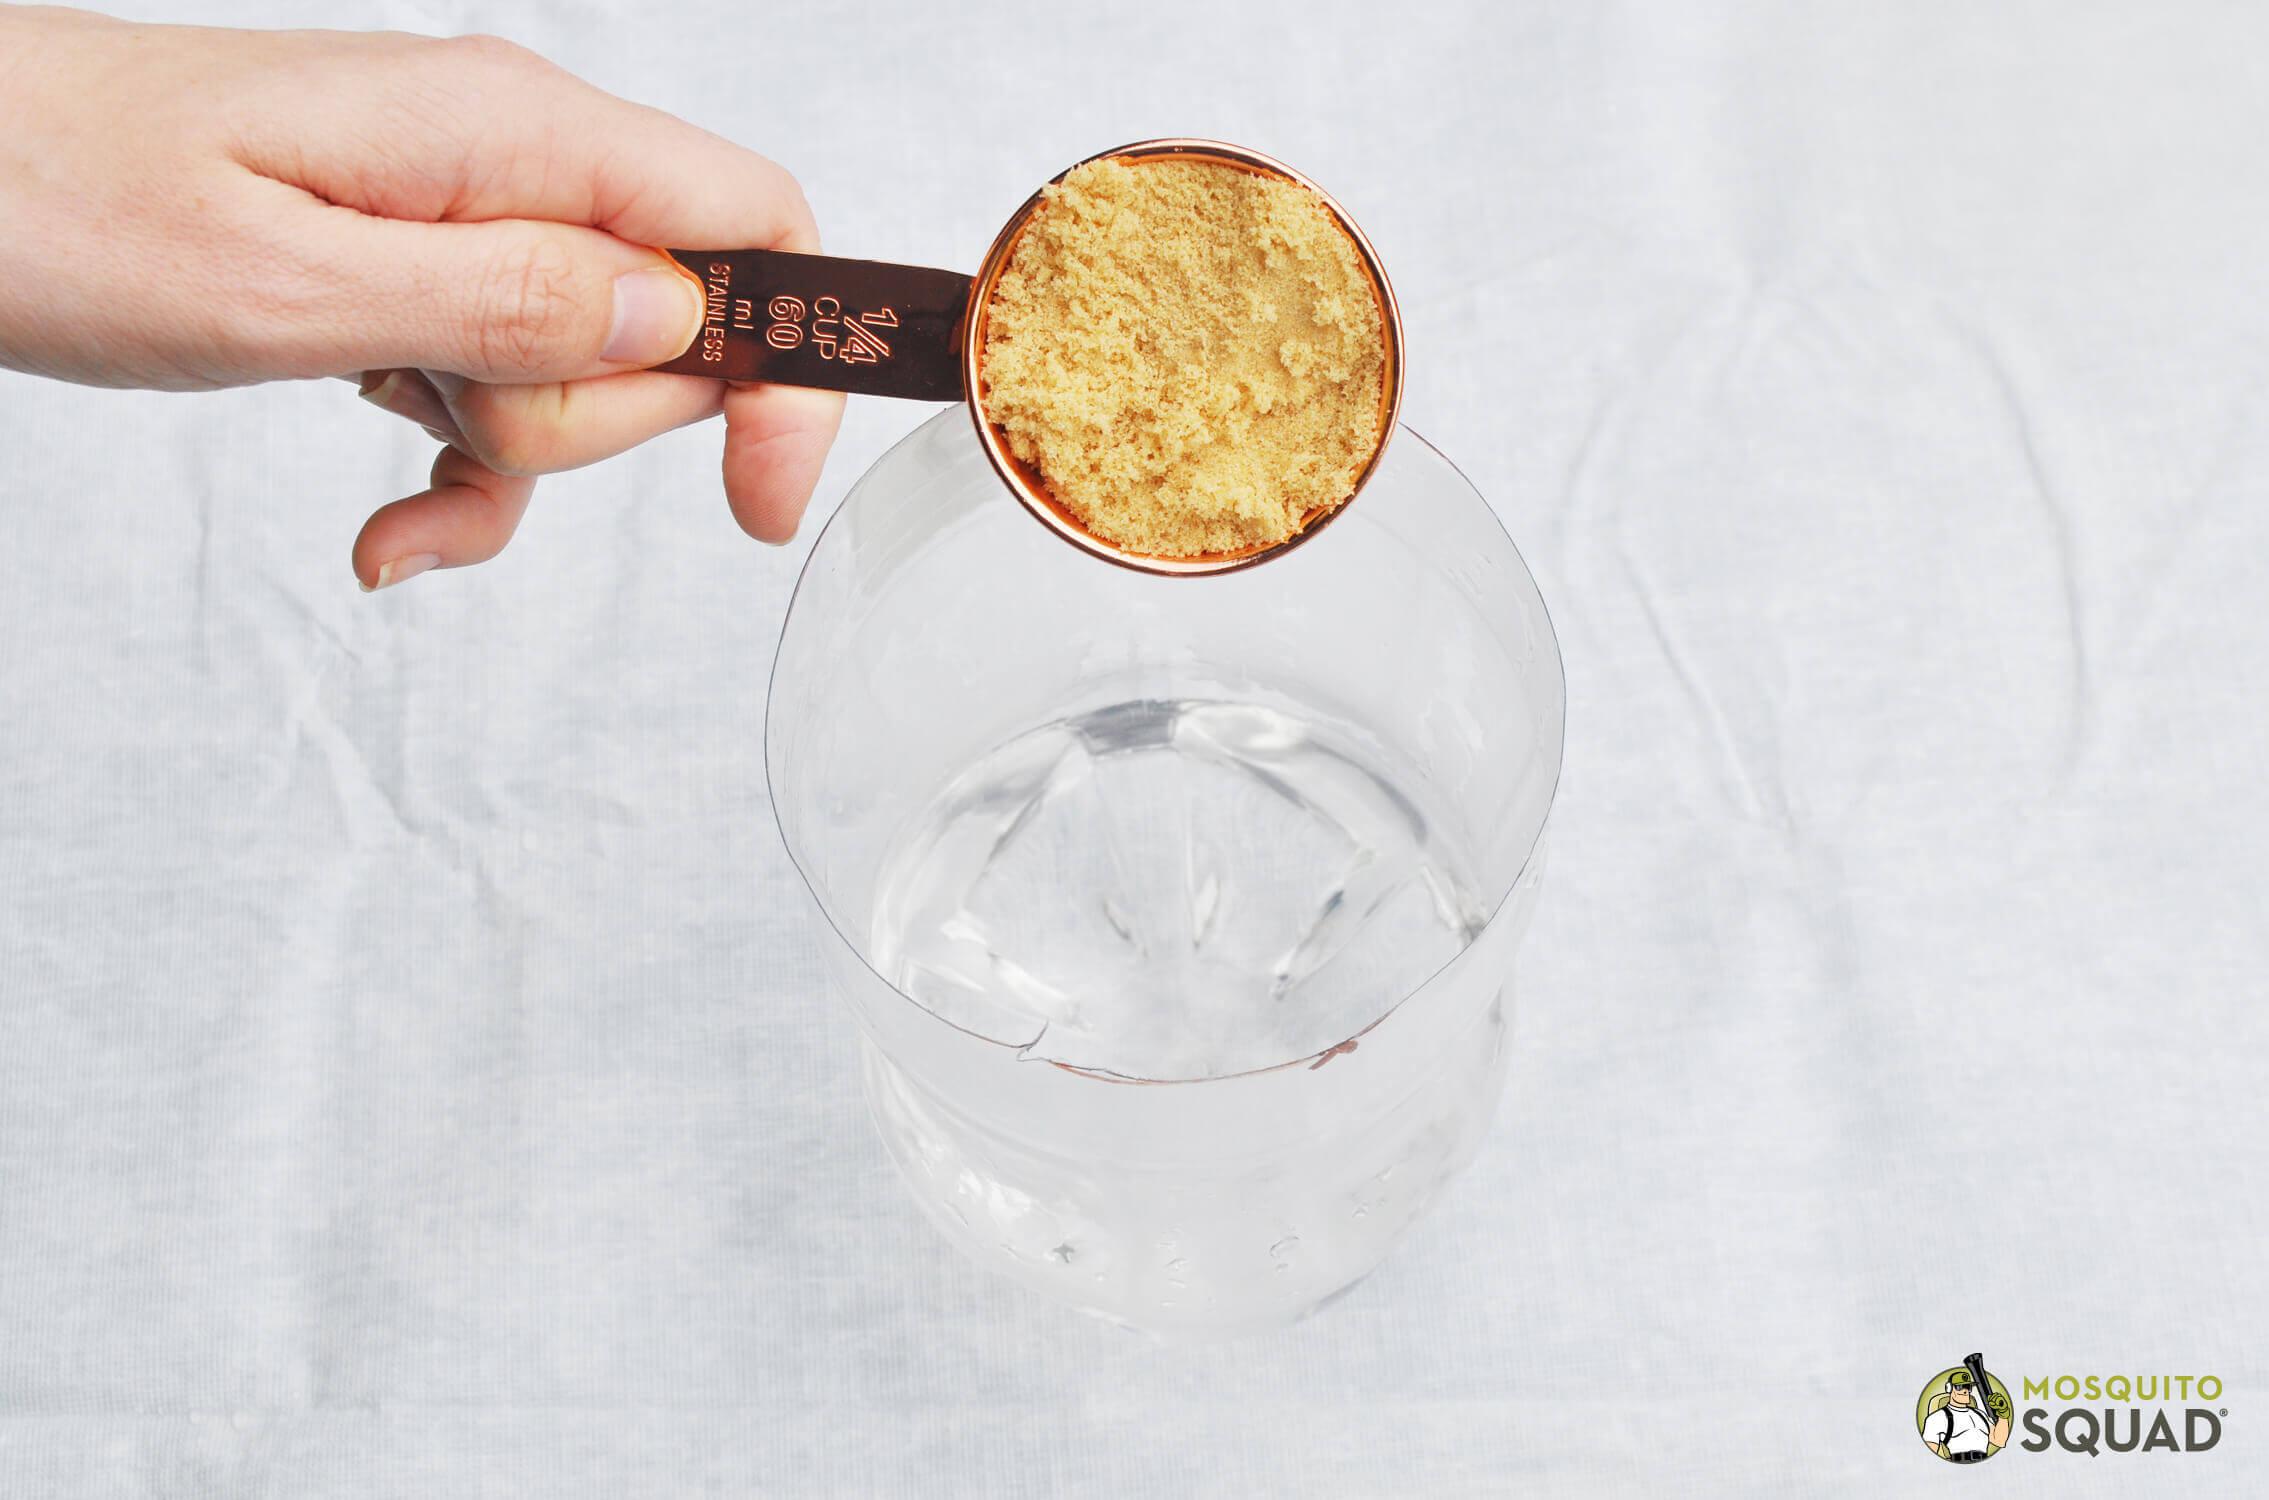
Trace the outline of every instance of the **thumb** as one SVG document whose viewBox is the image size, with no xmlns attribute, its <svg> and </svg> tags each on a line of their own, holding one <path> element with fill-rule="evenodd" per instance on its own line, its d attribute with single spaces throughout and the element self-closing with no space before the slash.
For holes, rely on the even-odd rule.
<svg viewBox="0 0 2269 1500">
<path fill-rule="evenodd" d="M 352 292 L 333 304 L 347 310 L 333 328 L 334 356 L 348 369 L 408 367 L 446 371 L 493 383 L 553 382 L 616 373 L 663 362 L 686 350 L 705 316 L 702 288 L 669 257 L 598 230 L 548 222 L 505 220 L 469 223 L 414 223 L 357 216 L 330 261 Z"/>
</svg>

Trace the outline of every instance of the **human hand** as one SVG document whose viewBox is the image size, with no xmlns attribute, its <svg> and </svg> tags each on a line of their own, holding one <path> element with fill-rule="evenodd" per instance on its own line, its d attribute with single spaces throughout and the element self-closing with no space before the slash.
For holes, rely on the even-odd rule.
<svg viewBox="0 0 2269 1500">
<path fill-rule="evenodd" d="M 428 39 L 385 33 L 251 32 L 128 24 L 69 10 L 0 8 L 0 95 L 10 102 L 0 156 L 0 364 L 83 383 L 189 389 L 341 374 L 445 443 L 427 490 L 380 508 L 356 538 L 353 569 L 366 589 L 494 556 L 512 536 L 539 475 L 586 465 L 721 410 L 725 417 L 724 484 L 733 515 L 751 536 L 780 543 L 793 535 L 841 416 L 838 394 L 647 372 L 689 346 L 703 316 L 700 290 L 652 247 L 818 249 L 817 231 L 797 182 L 776 164 L 662 113 L 619 100 L 496 38 Z"/>
</svg>

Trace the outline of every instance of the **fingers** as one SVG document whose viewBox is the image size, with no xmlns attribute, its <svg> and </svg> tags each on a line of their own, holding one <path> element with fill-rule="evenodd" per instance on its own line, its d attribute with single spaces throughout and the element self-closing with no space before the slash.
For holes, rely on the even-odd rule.
<svg viewBox="0 0 2269 1500">
<path fill-rule="evenodd" d="M 459 566 L 492 558 L 510 538 L 530 498 L 534 476 L 589 464 L 716 412 L 722 400 L 727 420 L 723 478 L 733 515 L 749 536 L 778 545 L 794 538 L 840 421 L 843 399 L 840 394 L 772 386 L 727 387 L 718 381 L 641 372 L 563 384 L 491 386 L 418 371 L 374 371 L 363 383 L 364 398 L 421 426 L 450 447 L 435 465 L 433 488 L 380 509 L 358 536 L 353 555 L 355 574 L 367 590 L 384 587 L 436 566 Z"/>
<path fill-rule="evenodd" d="M 387 587 L 435 567 L 457 567 L 493 558 L 509 542 L 528 504 L 535 482 L 532 478 L 499 475 L 460 450 L 447 447 L 435 462 L 430 489 L 382 507 L 367 521 L 354 545 L 351 562 L 358 581 L 366 591 Z"/>
<path fill-rule="evenodd" d="M 450 446 L 435 464 L 432 489 L 382 508 L 365 526 L 352 552 L 355 573 L 366 589 L 385 587 L 437 566 L 460 566 L 492 558 L 509 541 L 529 501 L 536 475 L 578 467 L 625 450 L 659 433 L 717 413 L 725 388 L 719 381 L 639 373 L 555 385 L 489 386 L 414 370 L 374 371 L 363 380 L 361 394 L 383 409 L 423 426 L 434 437 Z"/>
<path fill-rule="evenodd" d="M 263 246 L 282 263 L 256 339 L 289 374 L 379 371 L 364 393 L 452 445 L 435 466 L 433 488 L 379 510 L 355 542 L 354 570 L 366 587 L 380 587 L 428 568 L 482 561 L 504 546 L 530 498 L 530 475 L 588 464 L 670 428 L 726 410 L 725 484 L 736 520 L 753 536 L 779 542 L 794 536 L 841 416 L 841 396 L 781 388 L 740 388 L 644 371 L 688 348 L 704 316 L 702 288 L 652 247 L 819 249 L 813 216 L 796 181 L 775 163 L 671 117 L 606 95 L 512 45 L 481 38 L 442 42 L 386 37 L 390 66 L 371 66 L 368 50 L 331 74 L 321 99 L 270 109 L 251 96 L 234 122 L 231 156 L 260 179 Z"/>
<path fill-rule="evenodd" d="M 657 247 L 818 249 L 818 234 L 800 186 L 777 164 L 663 113 L 612 97 L 513 45 L 479 37 L 442 42 L 387 37 L 382 67 L 366 51 L 328 72 L 321 96 L 248 100 L 230 151 L 273 195 L 261 205 L 268 252 L 287 263 L 286 290 L 262 322 L 260 345 L 284 353 L 284 368 L 304 375 L 401 366 L 451 370 L 490 382 L 558 381 L 660 364 L 688 347 L 704 315 L 700 284 L 655 252 Z"/>
<path fill-rule="evenodd" d="M 713 414 L 721 398 L 727 421 L 723 479 L 732 513 L 749 536 L 778 545 L 792 539 L 819 479 L 841 417 L 843 398 L 835 393 L 763 385 L 729 388 L 708 380 L 642 373 L 558 385 L 486 386 L 456 381 L 428 376 L 415 371 L 385 371 L 365 381 L 365 396 L 450 443 L 432 469 L 432 488 L 383 507 L 366 523 L 352 550 L 354 573 L 366 591 L 386 587 L 434 567 L 463 566 L 493 558 L 509 541 L 528 505 L 536 474 L 575 467 L 626 449 L 657 433 Z"/>
<path fill-rule="evenodd" d="M 717 414 L 726 390 L 722 382 L 695 377 L 639 372 L 564 383 L 509 385 L 455 382 L 441 376 L 441 384 L 449 389 L 446 412 L 459 436 L 455 441 L 491 469 L 501 474 L 540 475 L 578 468 L 624 452 L 660 434 Z"/>
<path fill-rule="evenodd" d="M 635 243 L 661 247 L 818 249 L 809 207 L 793 177 L 775 163 L 663 112 L 621 100 L 568 74 L 525 49 L 489 36 L 430 40 L 389 38 L 398 53 L 387 67 L 334 68 L 327 100 L 294 98 L 292 108 L 249 109 L 236 152 L 255 171 L 366 215 L 432 222 L 539 219 L 593 226 Z"/>
<path fill-rule="evenodd" d="M 672 358 L 689 346 L 703 319 L 703 295 L 698 283 L 666 257 L 590 228 L 523 221 L 429 225 L 374 219 L 332 206 L 307 205 L 298 235 L 303 261 L 324 284 L 320 294 L 264 308 L 266 345 L 289 347 L 308 373 L 403 367 L 451 371 L 484 381 L 517 383 L 561 381 L 633 370 Z"/>
<path fill-rule="evenodd" d="M 442 443 L 463 445 L 462 435 L 434 385 L 421 371 L 396 369 L 368 371 L 361 378 L 357 395 L 383 410 L 419 425 L 431 436 Z"/>
<path fill-rule="evenodd" d="M 724 481 L 731 512 L 744 531 L 759 540 L 780 545 L 792 539 L 822 472 L 825 456 L 839 426 L 844 398 L 837 393 L 768 384 L 730 387 L 723 402 L 727 428 L 723 464 Z"/>
</svg>

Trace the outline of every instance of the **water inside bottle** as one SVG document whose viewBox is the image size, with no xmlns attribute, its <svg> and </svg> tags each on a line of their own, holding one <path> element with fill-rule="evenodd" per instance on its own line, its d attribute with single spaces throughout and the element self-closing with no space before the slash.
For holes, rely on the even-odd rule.
<svg viewBox="0 0 2269 1500">
<path fill-rule="evenodd" d="M 1194 698 L 1126 701 L 1017 734 L 956 776 L 914 821 L 884 865 L 871 948 L 879 972 L 934 1013 L 967 1029 L 1020 1042 L 1026 1055 L 1133 1080 L 1220 1078 L 1316 1056 L 1360 1033 L 1459 953 L 1488 918 L 1449 825 L 1432 811 L 1427 785 L 1355 729 L 1296 707 Z"/>
</svg>

